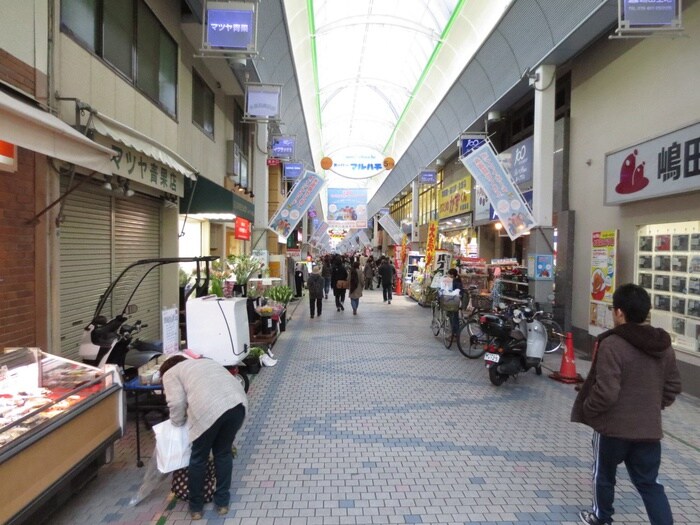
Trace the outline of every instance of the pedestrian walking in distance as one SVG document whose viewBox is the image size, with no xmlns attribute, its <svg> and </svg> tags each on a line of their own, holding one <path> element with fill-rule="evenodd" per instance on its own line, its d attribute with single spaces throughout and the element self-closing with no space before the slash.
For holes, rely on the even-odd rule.
<svg viewBox="0 0 700 525">
<path fill-rule="evenodd" d="M 357 315 L 357 311 L 359 306 L 359 300 L 363 293 L 363 289 L 364 279 L 362 271 L 360 269 L 360 263 L 356 261 L 353 265 L 350 275 L 350 282 L 349 295 L 353 312 L 353 315 Z"/>
<path fill-rule="evenodd" d="M 681 382 L 669 333 L 645 323 L 651 304 L 649 294 L 637 284 L 624 284 L 614 291 L 612 309 L 614 327 L 599 336 L 590 372 L 575 401 L 570 419 L 593 428 L 593 502 L 591 510 L 582 510 L 579 515 L 582 523 L 593 525 L 612 524 L 614 511 L 613 507 L 617 468 L 620 463 L 625 464 L 631 480 L 642 499 L 651 525 L 671 525 L 673 521 L 671 508 L 663 487 L 657 479 L 661 460 L 662 410 L 670 406 L 681 391 Z"/>
<path fill-rule="evenodd" d="M 310 315 L 311 320 L 315 317 L 316 312 L 319 318 L 322 313 L 322 306 L 324 295 L 324 280 L 321 274 L 321 270 L 318 266 L 314 265 L 312 269 L 312 272 L 307 281 L 307 286 L 309 293 Z"/>
<path fill-rule="evenodd" d="M 395 273 L 394 267 L 389 263 L 389 259 L 385 257 L 378 269 L 378 274 L 380 275 L 383 294 L 383 299 L 385 303 L 391 304 L 392 296 L 392 290 Z"/>
</svg>

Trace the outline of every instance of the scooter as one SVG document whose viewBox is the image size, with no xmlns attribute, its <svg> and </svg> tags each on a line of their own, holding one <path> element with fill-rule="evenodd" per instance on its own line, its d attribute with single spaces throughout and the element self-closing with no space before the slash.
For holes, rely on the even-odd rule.
<svg viewBox="0 0 700 525">
<path fill-rule="evenodd" d="M 536 312 L 528 307 L 513 310 L 512 322 L 497 314 L 485 314 L 480 317 L 480 326 L 483 331 L 492 338 L 487 346 L 487 350 L 484 356 L 485 364 L 489 372 L 489 379 L 493 385 L 500 386 L 510 377 L 516 377 L 520 373 L 534 368 L 537 375 L 542 375 L 542 363 L 547 345 L 548 337 L 545 328 L 538 319 L 540 312 Z"/>
<path fill-rule="evenodd" d="M 200 295 L 207 290 L 209 282 L 209 264 L 219 256 L 201 257 L 145 259 L 137 261 L 124 269 L 101 296 L 92 319 L 84 329 L 79 345 L 79 355 L 86 364 L 101 367 L 108 363 L 117 365 L 127 380 L 136 376 L 138 368 L 162 354 L 162 343 L 153 343 L 139 340 L 136 336 L 148 326 L 139 320 L 127 325 L 128 318 L 138 311 L 138 306 L 132 303 L 138 287 L 142 284 L 151 271 L 164 265 L 185 262 L 197 262 L 195 291 Z M 108 304 L 119 313 L 110 320 L 103 314 L 103 310 L 107 310 Z M 204 262 L 204 268 L 199 267 Z"/>
<path fill-rule="evenodd" d="M 80 342 L 79 353 L 84 363 L 97 367 L 102 367 L 106 364 L 116 364 L 121 370 L 126 381 L 136 376 L 139 367 L 156 358 L 162 354 L 162 344 L 154 343 L 149 343 L 136 339 L 136 335 L 148 325 L 138 320 L 133 324 L 126 324 L 128 317 L 119 315 L 112 320 L 108 322 L 104 316 L 98 316 L 85 328 Z M 129 311 L 135 313 L 136 309 L 132 306 Z"/>
</svg>

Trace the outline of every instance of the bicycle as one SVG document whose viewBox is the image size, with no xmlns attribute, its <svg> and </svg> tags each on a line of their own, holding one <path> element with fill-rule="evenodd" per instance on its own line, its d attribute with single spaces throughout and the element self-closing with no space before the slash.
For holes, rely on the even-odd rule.
<svg viewBox="0 0 700 525">
<path fill-rule="evenodd" d="M 480 325 L 480 318 L 483 313 L 491 312 L 491 302 L 489 297 L 482 296 L 476 293 L 471 293 L 467 310 L 469 313 L 466 318 L 462 317 L 460 324 L 459 333 L 457 341 L 459 351 L 466 357 L 470 359 L 476 359 L 480 357 L 484 354 L 489 343 L 490 343 L 491 337 L 484 333 Z"/>
<path fill-rule="evenodd" d="M 432 312 L 431 327 L 434 336 L 438 336 L 442 333 L 442 338 L 445 348 L 449 349 L 452 345 L 454 337 L 451 320 L 448 313 L 459 311 L 460 299 L 460 295 L 454 295 L 438 294 L 438 298 L 431 303 Z"/>
</svg>

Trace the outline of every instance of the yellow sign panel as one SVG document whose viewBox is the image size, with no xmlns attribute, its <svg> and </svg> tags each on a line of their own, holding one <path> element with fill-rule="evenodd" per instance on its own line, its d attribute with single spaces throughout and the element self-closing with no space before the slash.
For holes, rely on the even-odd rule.
<svg viewBox="0 0 700 525">
<path fill-rule="evenodd" d="M 472 180 L 471 176 L 467 176 L 451 184 L 442 187 L 439 194 L 439 218 L 445 218 L 469 212 L 471 211 L 471 198 Z"/>
</svg>

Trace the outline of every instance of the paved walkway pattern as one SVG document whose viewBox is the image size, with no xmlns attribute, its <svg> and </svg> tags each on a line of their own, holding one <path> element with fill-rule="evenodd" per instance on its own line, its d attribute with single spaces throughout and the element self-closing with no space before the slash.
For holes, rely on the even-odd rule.
<svg viewBox="0 0 700 525">
<path fill-rule="evenodd" d="M 208 504 L 202 525 L 470 524 L 578 524 L 577 511 L 590 505 L 591 429 L 568 422 L 575 388 L 530 372 L 499 387 L 491 386 L 482 360 L 467 360 L 454 348 L 447 351 L 429 330 L 430 311 L 405 297 L 395 297 L 391 305 L 383 304 L 380 291 L 369 291 L 361 300 L 358 315 L 353 316 L 348 301 L 345 312 L 336 312 L 331 299 L 325 300 L 323 316 L 309 320 L 307 298 L 302 300 L 274 348 L 277 366 L 262 369 L 250 385 L 250 413 L 236 441 L 239 455 L 234 461 L 231 513 L 221 519 Z M 186 505 L 170 496 L 168 481 L 161 482 L 148 498 L 133 507 L 129 503 L 141 484 L 146 468 L 136 469 L 132 420 L 126 437 L 119 442 L 114 462 L 101 468 L 97 477 L 49 520 L 54 525 L 111 523 L 125 525 L 159 524 L 182 525 L 190 523 Z M 666 413 L 661 479 L 670 497 L 676 524 L 699 524 L 700 516 L 700 400 L 683 395 Z M 648 523 L 641 501 L 621 466 L 616 498 L 616 524 Z M 561 354 L 553 354 L 546 365 L 558 371 Z M 589 363 L 577 360 L 577 370 L 585 375 Z M 152 450 L 150 431 L 144 449 Z"/>
</svg>

